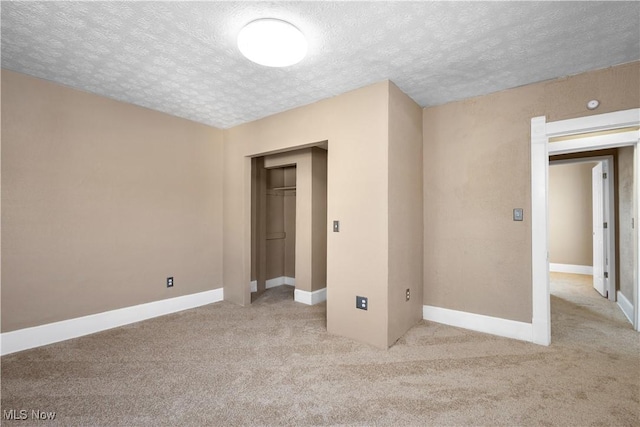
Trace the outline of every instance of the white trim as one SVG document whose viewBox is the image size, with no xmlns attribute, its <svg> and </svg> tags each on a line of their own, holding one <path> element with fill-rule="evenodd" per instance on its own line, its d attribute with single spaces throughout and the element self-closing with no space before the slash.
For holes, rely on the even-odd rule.
<svg viewBox="0 0 640 427">
<path fill-rule="evenodd" d="M 546 123 L 546 135 L 550 138 L 554 137 L 572 135 L 584 133 L 601 131 L 636 126 L 640 123 L 640 108 L 632 109 L 608 113 L 552 122 Z"/>
<path fill-rule="evenodd" d="M 4 333 L 0 336 L 1 349 L 0 354 L 5 355 L 28 349 L 46 345 L 102 331 L 156 317 L 221 301 L 224 299 L 223 287 L 218 289 L 152 302 L 62 321 L 18 330 Z"/>
<path fill-rule="evenodd" d="M 633 324 L 633 316 L 634 310 L 633 306 L 629 300 L 619 291 L 617 291 L 617 304 L 620 308 L 631 324 Z"/>
<path fill-rule="evenodd" d="M 549 266 L 551 272 L 555 272 L 576 274 L 589 275 L 593 275 L 593 266 L 580 265 L 566 264 L 554 263 L 550 263 Z"/>
<path fill-rule="evenodd" d="M 266 280 L 265 287 L 267 289 L 273 288 L 282 285 L 295 286 L 295 278 L 285 276 L 282 276 L 278 277 Z"/>
<path fill-rule="evenodd" d="M 265 285 L 265 289 L 268 289 L 283 285 L 295 286 L 295 278 L 286 276 L 278 277 L 266 280 Z M 250 281 L 250 292 L 257 292 L 257 280 Z"/>
<path fill-rule="evenodd" d="M 533 341 L 533 324 L 510 320 L 443 308 L 425 305 L 423 307 L 423 319 L 452 326 L 500 336 L 515 339 L 531 342 Z"/>
<path fill-rule="evenodd" d="M 549 345 L 551 338 L 550 309 L 549 282 L 548 231 L 548 213 L 546 208 L 548 201 L 548 170 L 549 166 L 547 149 L 548 142 L 545 117 L 536 117 L 531 120 L 531 200 L 532 210 L 531 214 L 532 252 L 532 314 L 533 342 L 542 345 Z"/>
<path fill-rule="evenodd" d="M 564 141 L 553 142 L 549 144 L 549 154 L 555 155 L 576 152 L 576 150 L 581 151 L 593 151 L 606 148 L 614 148 L 628 145 L 628 142 L 631 138 L 637 140 L 640 133 L 638 130 L 633 130 L 619 133 L 586 137 Z"/>
<path fill-rule="evenodd" d="M 267 279 L 265 283 L 265 288 L 268 289 L 280 286 L 285 284 L 284 280 L 284 276 L 280 276 L 280 277 L 273 278 L 271 279 Z"/>
<path fill-rule="evenodd" d="M 632 323 L 636 331 L 640 331 L 640 244 L 640 235 L 638 223 L 640 219 L 640 209 L 640 143 L 636 143 L 634 147 L 634 182 L 633 186 L 634 190 L 633 201 L 633 217 L 635 222 L 634 243 L 634 249 L 635 251 L 633 275 L 634 279 L 634 294 L 635 300 L 633 306 L 634 315 L 632 318 Z"/>
<path fill-rule="evenodd" d="M 304 291 L 299 289 L 295 289 L 294 296 L 294 301 L 309 305 L 314 305 L 326 301 L 327 297 L 327 287 L 312 292 Z"/>
</svg>

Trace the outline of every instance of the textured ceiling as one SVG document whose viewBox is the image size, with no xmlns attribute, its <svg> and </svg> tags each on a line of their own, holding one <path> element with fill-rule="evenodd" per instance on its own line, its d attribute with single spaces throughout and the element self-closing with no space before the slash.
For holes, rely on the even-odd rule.
<svg viewBox="0 0 640 427">
<path fill-rule="evenodd" d="M 1 2 L 2 67 L 221 128 L 226 128 L 336 95 L 388 78 L 422 106 L 431 106 L 512 87 L 640 59 L 640 2 L 249 2 Z M 300 64 L 281 69 L 266 68 L 246 60 L 237 50 L 235 38 L 245 23 L 263 16 L 284 19 L 299 27 L 309 40 L 309 54 Z"/>
</svg>

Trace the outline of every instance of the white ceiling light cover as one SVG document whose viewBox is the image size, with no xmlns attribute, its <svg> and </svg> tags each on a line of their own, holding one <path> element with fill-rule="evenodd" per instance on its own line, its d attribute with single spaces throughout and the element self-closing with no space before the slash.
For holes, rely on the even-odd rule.
<svg viewBox="0 0 640 427">
<path fill-rule="evenodd" d="M 241 30 L 238 36 L 238 47 L 242 54 L 250 60 L 261 65 L 272 67 L 284 67 L 296 64 L 304 58 L 307 52 L 307 40 L 300 30 L 288 22 L 277 19 L 266 18 L 252 21 Z"/>
</svg>

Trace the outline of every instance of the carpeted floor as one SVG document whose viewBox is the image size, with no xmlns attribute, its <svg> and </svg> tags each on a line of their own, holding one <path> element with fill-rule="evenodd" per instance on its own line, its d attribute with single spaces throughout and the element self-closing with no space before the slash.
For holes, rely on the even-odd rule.
<svg viewBox="0 0 640 427">
<path fill-rule="evenodd" d="M 293 289 L 285 286 L 268 290 L 251 307 L 243 308 L 223 302 L 8 356 L 2 357 L 2 413 L 11 409 L 56 412 L 55 421 L 3 421 L 2 425 L 37 425 L 130 426 L 193 425 L 231 426 L 246 425 L 424 425 L 640 426 L 640 338 L 615 305 L 595 295 L 586 276 L 554 275 L 552 295 L 552 346 L 545 347 L 422 321 L 387 351 L 326 334 L 326 305 L 312 307 L 293 302 Z"/>
</svg>

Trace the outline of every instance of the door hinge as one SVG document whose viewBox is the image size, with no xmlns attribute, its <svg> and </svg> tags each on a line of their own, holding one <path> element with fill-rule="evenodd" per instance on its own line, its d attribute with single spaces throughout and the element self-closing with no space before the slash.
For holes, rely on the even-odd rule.
<svg viewBox="0 0 640 427">
<path fill-rule="evenodd" d="M 607 174 L 605 171 L 603 174 L 603 179 L 607 179 Z"/>
<path fill-rule="evenodd" d="M 604 278 L 608 278 L 609 277 L 608 272 L 604 272 Z"/>
<path fill-rule="evenodd" d="M 603 227 L 605 229 L 609 228 L 608 227 L 608 223 L 606 222 L 604 222 Z"/>
</svg>

